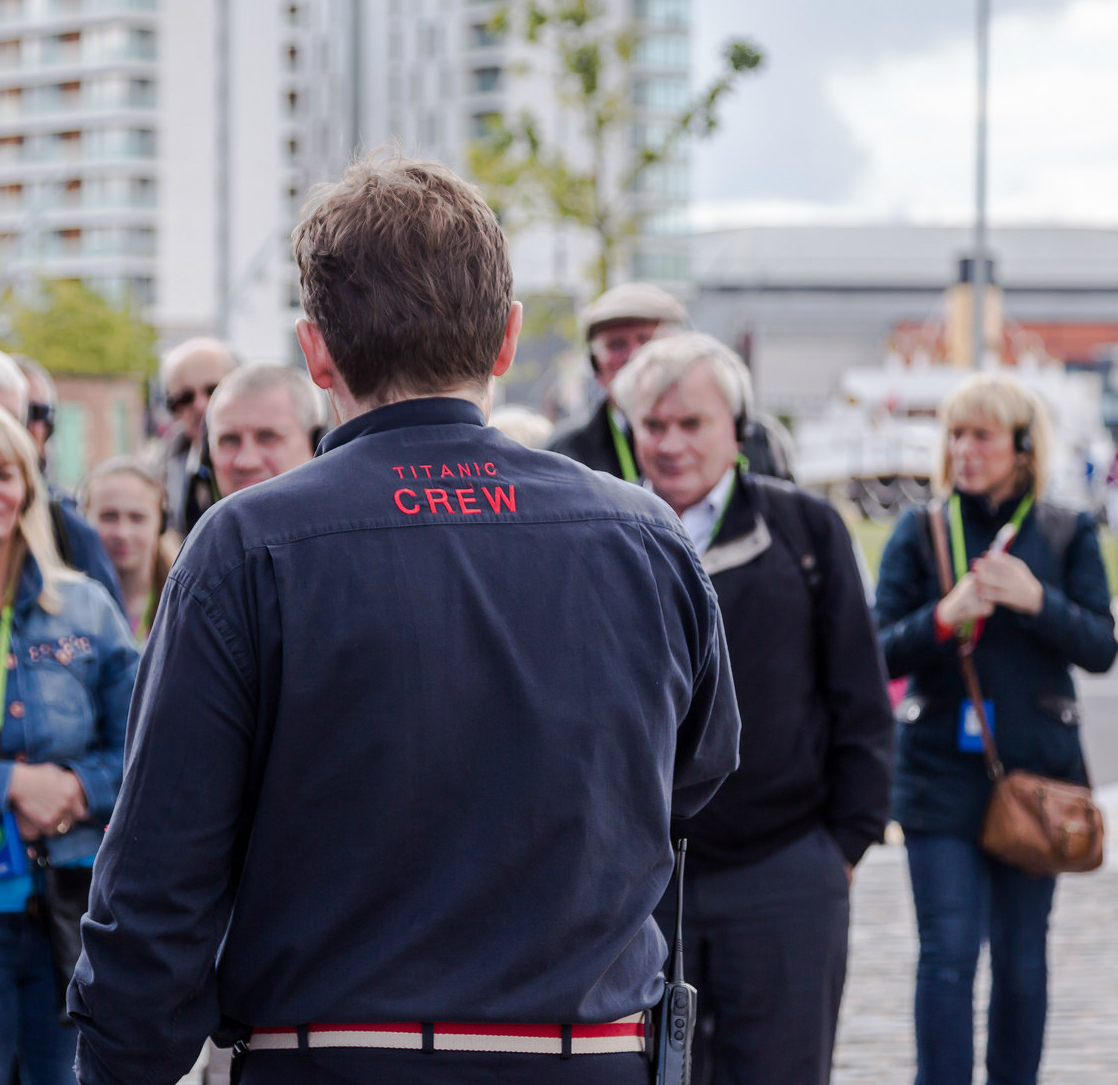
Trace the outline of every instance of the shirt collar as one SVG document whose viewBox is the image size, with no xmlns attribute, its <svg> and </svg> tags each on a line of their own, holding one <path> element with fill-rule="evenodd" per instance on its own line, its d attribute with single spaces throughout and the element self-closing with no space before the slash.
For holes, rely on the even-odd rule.
<svg viewBox="0 0 1118 1085">
<path fill-rule="evenodd" d="M 349 420 L 328 433 L 320 443 L 316 455 L 333 450 L 359 437 L 395 429 L 417 426 L 454 424 L 468 424 L 486 427 L 485 418 L 480 408 L 468 400 L 452 397 L 426 397 L 404 400 L 374 409 Z"/>
<path fill-rule="evenodd" d="M 700 555 L 708 548 L 713 540 L 714 532 L 727 501 L 736 471 L 736 464 L 730 467 L 706 496 L 694 505 L 684 510 L 680 515 L 680 520 Z M 646 478 L 643 486 L 651 491 L 652 487 Z"/>
</svg>

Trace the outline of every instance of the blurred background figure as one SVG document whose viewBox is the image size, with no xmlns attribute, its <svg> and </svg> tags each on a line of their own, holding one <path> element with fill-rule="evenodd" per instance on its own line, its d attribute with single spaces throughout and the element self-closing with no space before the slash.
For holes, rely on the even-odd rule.
<svg viewBox="0 0 1118 1085">
<path fill-rule="evenodd" d="M 0 574 L 4 588 L 3 618 L 0 622 L 0 683 L 4 725 L 0 733 L 0 791 L 20 839 L 40 856 L 42 864 L 0 880 L 0 1081 L 7 1083 L 14 1064 L 24 1085 L 72 1085 L 76 1031 L 59 1023 L 63 991 L 77 957 L 77 920 L 87 899 L 91 866 L 120 787 L 127 716 L 138 652 L 120 613 L 101 586 L 62 565 L 53 543 L 47 493 L 38 470 L 38 451 L 28 432 L 6 411 L 0 411 Z M 44 876 L 66 885 L 73 911 L 73 957 L 61 939 L 48 937 Z"/>
<path fill-rule="evenodd" d="M 849 877 L 869 844 L 882 840 L 887 817 L 893 724 L 863 583 L 843 520 L 823 499 L 745 469 L 739 445 L 753 399 L 749 371 L 737 355 L 711 336 L 683 331 L 642 345 L 614 383 L 615 398 L 632 423 L 637 461 L 650 488 L 676 511 L 710 574 L 723 616 L 742 722 L 740 764 L 703 811 L 672 829 L 689 842 L 683 914 L 685 948 L 691 978 L 699 990 L 700 1032 L 696 1035 L 694 1081 L 722 1085 L 823 1085 L 828 1081 L 847 958 Z M 674 893 L 669 893 L 656 914 L 670 943 L 675 910 Z"/>
<path fill-rule="evenodd" d="M 591 467 L 635 482 L 638 476 L 631 445 L 631 434 L 624 416 L 617 408 L 610 394 L 610 386 L 635 350 L 658 333 L 681 328 L 687 323 L 686 309 L 675 297 L 652 283 L 633 282 L 622 284 L 607 291 L 583 310 L 580 319 L 580 330 L 589 347 L 590 362 L 597 380 L 606 396 L 589 418 L 565 428 L 551 444 L 551 448 Z"/>
<path fill-rule="evenodd" d="M 1047 1008 L 1046 940 L 1056 879 L 1032 876 L 988 857 L 977 843 L 990 792 L 980 733 L 973 725 L 954 646 L 957 635 L 968 637 L 1003 766 L 1082 783 L 1087 782 L 1072 666 L 1104 673 L 1117 653 L 1110 599 L 1093 516 L 1060 509 L 1043 501 L 1050 465 L 1051 426 L 1042 400 L 1008 374 L 978 374 L 965 379 L 941 406 L 944 445 L 938 483 L 946 504 L 905 513 L 885 549 L 879 573 L 876 610 L 889 674 L 911 676 L 899 713 L 898 759 L 893 796 L 894 816 L 904 830 L 920 945 L 915 998 L 917 1081 L 922 1085 L 957 1085 L 971 1081 L 974 1055 L 973 983 L 981 945 L 989 940 L 992 978 L 986 1056 L 989 1082 L 1034 1085 L 1040 1065 Z M 942 599 L 928 517 L 944 516 L 956 584 Z M 998 531 L 1011 521 L 1018 530 L 1006 553 L 988 553 Z"/>
<path fill-rule="evenodd" d="M 179 537 L 169 526 L 166 495 L 162 482 L 148 467 L 135 457 L 118 457 L 103 462 L 92 471 L 83 486 L 81 495 L 83 511 L 97 531 L 120 582 L 128 620 L 133 633 L 140 645 L 146 641 L 165 581 L 181 544 Z"/>
<path fill-rule="evenodd" d="M 550 439 L 554 429 L 553 423 L 543 415 L 518 405 L 506 404 L 494 408 L 490 415 L 489 424 L 500 430 L 508 436 L 529 448 L 544 448 Z"/>
<path fill-rule="evenodd" d="M 326 429 L 327 407 L 323 398 L 305 371 L 284 365 L 263 363 L 242 367 L 223 379 L 211 399 L 206 420 L 208 452 L 216 486 L 215 500 L 277 476 L 310 460 Z"/>
<path fill-rule="evenodd" d="M 212 501 L 208 480 L 200 471 L 202 452 L 202 425 L 210 398 L 219 382 L 237 366 L 237 359 L 225 343 L 215 338 L 194 338 L 174 348 L 163 360 L 161 374 L 167 408 L 176 422 L 166 441 L 163 463 L 163 474 L 169 502 L 171 525 L 183 536 Z"/>
<path fill-rule="evenodd" d="M 49 442 L 53 434 L 56 395 L 53 381 L 44 368 L 27 358 L 16 358 L 0 353 L 0 406 L 27 428 L 35 443 L 40 474 L 47 461 Z M 88 575 L 103 584 L 123 613 L 124 603 L 115 571 L 103 549 L 96 531 L 83 519 L 74 500 L 48 486 L 47 509 L 52 528 L 55 548 L 65 564 Z"/>
</svg>

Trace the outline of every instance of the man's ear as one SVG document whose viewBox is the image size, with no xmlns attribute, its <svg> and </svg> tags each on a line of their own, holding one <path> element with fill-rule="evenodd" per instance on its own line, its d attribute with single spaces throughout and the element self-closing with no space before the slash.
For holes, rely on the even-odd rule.
<svg viewBox="0 0 1118 1085">
<path fill-rule="evenodd" d="M 321 332 L 315 325 L 305 318 L 299 318 L 296 323 L 296 334 L 305 358 L 309 375 L 316 386 L 328 391 L 334 388 L 338 380 L 338 376 L 334 363 Z"/>
<path fill-rule="evenodd" d="M 502 344 L 492 371 L 494 377 L 503 376 L 511 367 L 515 354 L 523 316 L 522 302 L 514 301 L 511 308 Z"/>
</svg>

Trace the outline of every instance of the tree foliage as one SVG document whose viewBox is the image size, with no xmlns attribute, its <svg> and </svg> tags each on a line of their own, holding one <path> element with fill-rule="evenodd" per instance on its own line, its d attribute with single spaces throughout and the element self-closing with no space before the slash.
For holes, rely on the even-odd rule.
<svg viewBox="0 0 1118 1085">
<path fill-rule="evenodd" d="M 486 136 L 471 143 L 469 166 L 489 200 L 511 229 L 540 218 L 575 224 L 593 232 L 597 251 L 590 274 L 596 291 L 605 291 L 628 242 L 639 230 L 639 213 L 633 210 L 630 194 L 643 173 L 669 160 L 683 139 L 708 137 L 718 127 L 718 108 L 741 74 L 759 69 L 764 60 L 759 48 L 746 40 L 734 40 L 723 48 L 721 75 L 661 127 L 658 138 L 618 158 L 617 149 L 631 146 L 630 129 L 634 116 L 629 80 L 634 54 L 641 40 L 641 23 L 613 21 L 600 0 L 510 0 L 493 19 L 490 31 L 522 40 L 530 53 L 554 63 L 559 101 L 576 115 L 589 152 L 578 162 L 546 136 L 538 116 L 529 109 L 514 117 L 493 117 Z"/>
<path fill-rule="evenodd" d="M 3 349 L 32 357 L 52 373 L 63 375 L 145 377 L 154 373 L 157 365 L 155 329 L 133 313 L 129 306 L 114 305 L 82 283 L 72 280 L 52 280 L 42 284 L 37 296 L 32 301 L 9 296 L 2 305 L 8 329 L 3 342 Z"/>
</svg>

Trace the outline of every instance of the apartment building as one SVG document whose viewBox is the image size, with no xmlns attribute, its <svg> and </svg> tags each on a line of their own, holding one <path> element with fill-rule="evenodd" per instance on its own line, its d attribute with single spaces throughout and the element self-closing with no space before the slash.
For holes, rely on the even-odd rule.
<svg viewBox="0 0 1118 1085">
<path fill-rule="evenodd" d="M 294 359 L 298 290 L 287 237 L 311 185 L 337 174 L 355 150 L 397 139 L 405 151 L 437 158 L 465 171 L 469 141 L 483 134 L 489 117 L 531 109 L 573 162 L 586 163 L 587 147 L 576 117 L 559 102 L 546 56 L 490 29 L 498 0 L 0 0 L 0 285 L 26 289 L 40 278 L 77 278 L 114 299 L 132 299 L 156 324 L 168 345 L 194 334 L 223 334 L 246 358 Z M 642 37 L 630 70 L 613 74 L 632 103 L 632 124 L 611 144 L 603 169 L 617 186 L 631 156 L 659 135 L 688 97 L 688 0 L 607 0 L 608 19 L 638 28 Z M 648 172 L 624 199 L 643 216 L 624 274 L 680 282 L 688 272 L 681 217 L 688 195 L 686 150 Z M 592 246 L 584 232 L 540 222 L 514 237 L 514 263 L 519 291 L 584 295 Z"/>
<path fill-rule="evenodd" d="M 359 138 L 355 126 L 353 26 L 361 5 L 349 0 L 0 0 L 0 277 L 3 285 L 25 290 L 41 278 L 76 278 L 115 300 L 129 299 L 152 317 L 169 342 L 197 333 L 223 333 L 248 357 L 291 358 L 298 291 L 286 238 L 310 184 L 339 170 Z"/>
<path fill-rule="evenodd" d="M 581 169 L 590 166 L 590 149 L 578 117 L 557 95 L 554 59 L 514 34 L 495 34 L 492 19 L 502 5 L 498 0 L 375 0 L 365 27 L 361 128 L 367 142 L 395 135 L 405 150 L 437 158 L 465 173 L 469 141 L 482 137 L 495 116 L 513 117 L 530 109 L 550 143 Z M 606 75 L 631 105 L 628 129 L 613 139 L 600 166 L 611 185 L 620 186 L 628 165 L 644 145 L 655 145 L 689 99 L 689 0 L 604 0 L 607 27 L 634 29 L 639 40 L 629 67 Z M 621 275 L 681 282 L 689 276 L 683 214 L 689 197 L 687 150 L 681 145 L 670 160 L 646 172 L 624 197 L 628 208 L 640 214 L 641 229 Z M 583 295 L 588 288 L 585 271 L 594 251 L 590 238 L 577 229 L 542 222 L 513 235 L 513 261 L 519 291 Z"/>
<path fill-rule="evenodd" d="M 111 297 L 131 296 L 144 306 L 155 300 L 157 237 L 157 21 L 156 0 L 0 0 L 0 270 L 5 286 L 26 286 L 39 276 L 81 279 Z"/>
</svg>

